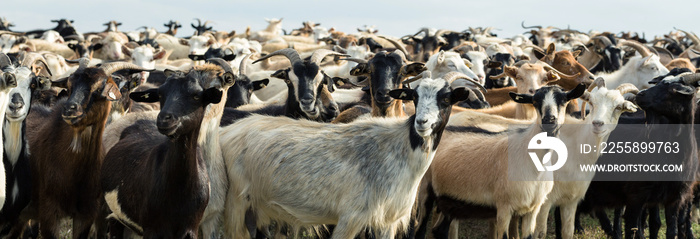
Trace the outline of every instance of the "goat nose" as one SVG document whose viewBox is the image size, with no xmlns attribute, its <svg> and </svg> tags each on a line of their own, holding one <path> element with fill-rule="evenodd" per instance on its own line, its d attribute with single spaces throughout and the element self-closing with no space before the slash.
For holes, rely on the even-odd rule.
<svg viewBox="0 0 700 239">
<path fill-rule="evenodd" d="M 10 110 L 15 111 L 19 110 L 20 109 L 24 106 L 24 103 L 22 102 L 14 102 L 8 105 Z"/>
<path fill-rule="evenodd" d="M 547 115 L 549 116 L 544 116 L 542 119 L 543 123 L 547 123 L 550 124 L 555 122 L 556 118 L 553 116 L 551 115 Z"/>
<path fill-rule="evenodd" d="M 535 92 L 535 90 L 533 89 L 529 89 L 528 92 L 530 94 L 534 94 Z"/>
<path fill-rule="evenodd" d="M 604 122 L 599 120 L 595 120 L 591 123 L 595 126 L 598 127 L 602 127 L 604 124 Z"/>
<path fill-rule="evenodd" d="M 426 119 L 416 119 L 416 122 L 421 125 L 425 124 L 429 121 Z"/>
</svg>

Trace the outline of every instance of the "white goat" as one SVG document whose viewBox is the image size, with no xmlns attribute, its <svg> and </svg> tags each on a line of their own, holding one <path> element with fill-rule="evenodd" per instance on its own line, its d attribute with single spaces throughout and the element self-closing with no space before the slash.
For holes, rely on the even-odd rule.
<svg viewBox="0 0 700 239">
<path fill-rule="evenodd" d="M 226 238 L 242 238 L 246 236 L 244 222 L 246 212 L 250 207 L 257 216 L 258 225 L 267 225 L 272 221 L 286 223 L 294 227 L 319 224 L 337 224 L 332 238 L 354 238 L 363 228 L 373 228 L 377 238 L 387 239 L 393 238 L 397 230 L 404 229 L 409 221 L 411 210 L 420 178 L 431 163 L 452 104 L 467 97 L 469 93 L 464 88 L 450 89 L 448 82 L 455 78 L 449 79 L 425 79 L 417 89 L 397 89 L 390 93 L 394 98 L 416 101 L 416 115 L 409 118 L 380 118 L 356 121 L 349 124 L 331 125 L 279 117 L 251 116 L 221 129 L 221 146 L 229 177 L 230 185 L 226 208 Z M 348 145 L 337 150 L 328 150 L 330 145 Z"/>
<path fill-rule="evenodd" d="M 639 89 L 645 89 L 653 86 L 647 82 L 651 81 L 654 78 L 669 73 L 669 71 L 660 61 L 659 56 L 653 54 L 645 47 L 638 43 L 630 41 L 625 41 L 620 44 L 635 48 L 641 55 L 630 58 L 627 63 L 622 66 L 619 70 L 609 73 L 601 73 L 596 76 L 601 77 L 605 79 L 607 87 L 615 88 L 624 83 L 630 83 L 634 85 Z"/>
<path fill-rule="evenodd" d="M 165 55 L 165 51 L 161 49 L 157 50 L 151 46 L 147 45 L 139 46 L 133 49 L 129 48 L 125 45 L 122 46 L 122 51 L 126 56 L 130 57 L 132 63 L 143 68 L 148 69 L 155 69 L 156 60 L 162 59 Z M 142 83 L 146 82 L 151 72 L 145 71 L 140 72 Z"/>
</svg>

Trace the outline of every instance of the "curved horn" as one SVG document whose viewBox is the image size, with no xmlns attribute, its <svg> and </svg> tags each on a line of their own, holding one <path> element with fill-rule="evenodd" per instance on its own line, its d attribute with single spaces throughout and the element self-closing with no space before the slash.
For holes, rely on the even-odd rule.
<svg viewBox="0 0 700 239">
<path fill-rule="evenodd" d="M 296 65 L 297 64 L 302 64 L 302 60 L 299 55 L 297 51 L 291 48 L 287 48 L 279 50 L 278 50 L 258 59 L 253 62 L 252 64 L 254 64 L 263 60 L 265 60 L 273 56 L 282 55 L 284 55 L 290 61 L 292 66 Z"/>
<path fill-rule="evenodd" d="M 634 85 L 630 83 L 625 83 L 620 85 L 615 89 L 621 92 L 619 93 L 622 95 L 623 95 L 627 93 L 635 94 L 636 95 L 639 91 L 639 89 Z"/>
<path fill-rule="evenodd" d="M 582 104 L 580 108 L 581 114 L 582 119 L 585 119 L 586 115 L 586 105 L 588 102 L 590 96 L 589 92 L 596 88 L 597 87 L 605 87 L 605 82 L 603 78 L 602 77 L 598 77 L 588 88 L 587 90 L 581 98 L 584 99 Z"/>
<path fill-rule="evenodd" d="M 579 46 L 583 47 L 584 51 L 586 51 L 590 52 L 590 51 L 585 45 L 585 44 L 578 42 L 573 44 L 574 49 L 578 46 Z"/>
<path fill-rule="evenodd" d="M 535 28 L 540 29 L 543 27 L 541 26 L 530 26 L 526 27 L 524 24 L 524 19 L 521 23 L 521 27 L 524 29 L 528 29 Z"/>
<path fill-rule="evenodd" d="M 421 32 L 425 32 L 425 36 L 428 36 L 429 34 L 429 29 L 424 27 L 425 28 L 422 28 L 415 34 L 412 36 L 414 37 L 421 33 Z"/>
<path fill-rule="evenodd" d="M 643 57 L 647 57 L 651 55 L 652 54 L 650 50 L 643 45 L 634 41 L 632 41 L 628 40 L 628 41 L 621 42 L 622 45 L 627 46 L 633 48 L 639 52 L 642 56 Z"/>
<path fill-rule="evenodd" d="M 700 73 L 694 73 L 696 74 L 691 74 L 683 76 L 681 78 L 683 82 L 689 85 L 691 85 L 700 81 Z"/>
<path fill-rule="evenodd" d="M 247 64 L 246 64 L 248 60 L 252 54 L 247 54 L 241 61 L 239 68 L 239 76 L 243 75 L 247 75 Z"/>
<path fill-rule="evenodd" d="M 198 24 L 198 26 L 201 26 L 201 20 L 198 18 L 194 18 L 194 20 L 197 20 Z"/>
<path fill-rule="evenodd" d="M 576 79 L 581 73 L 577 73 L 576 75 L 568 75 L 561 72 L 554 68 L 548 64 L 544 62 L 540 61 L 537 61 L 542 64 L 545 69 L 553 71 L 558 74 L 561 78 L 565 79 L 570 80 Z"/>
<path fill-rule="evenodd" d="M 206 60 L 208 61 L 206 62 L 219 66 L 226 72 L 234 73 L 233 72 L 233 70 L 230 64 L 224 60 L 220 58 L 211 58 Z"/>
<path fill-rule="evenodd" d="M 613 45 L 609 38 L 605 36 L 597 36 L 593 38 L 592 39 L 592 40 L 596 40 L 601 42 L 601 43 L 607 47 L 608 46 Z"/>
<path fill-rule="evenodd" d="M 407 79 L 402 82 L 404 84 L 409 84 L 418 80 L 425 78 L 431 78 L 431 72 L 429 71 L 423 71 L 422 73 L 414 77 L 410 78 Z"/>
<path fill-rule="evenodd" d="M 505 68 L 504 70 L 501 74 L 493 76 L 489 76 L 490 79 L 495 80 L 500 78 L 507 77 L 507 72 L 506 74 Z"/>
<path fill-rule="evenodd" d="M 112 62 L 110 63 L 106 63 L 100 66 L 99 69 L 103 70 L 104 73 L 108 76 L 117 71 L 125 69 L 129 69 L 145 71 L 150 71 L 153 69 L 148 69 L 140 67 L 134 64 L 125 62 Z M 88 60 L 85 58 L 81 58 L 81 64 L 82 66 L 83 59 Z"/>
<path fill-rule="evenodd" d="M 404 60 L 405 59 L 406 59 L 405 57 L 408 56 L 408 51 L 400 44 L 396 41 L 392 39 L 383 36 L 379 36 L 379 37 L 388 41 L 391 43 L 404 54 Z"/>
<path fill-rule="evenodd" d="M 340 56 L 350 56 L 345 54 L 344 54 L 330 50 L 324 49 L 319 49 L 315 51 L 314 51 L 311 56 L 310 61 L 320 66 L 322 61 L 325 57 L 329 55 Z"/>
<path fill-rule="evenodd" d="M 79 66 L 77 70 L 75 71 L 80 70 L 86 68 L 88 65 L 90 60 L 88 58 L 84 57 L 76 60 L 65 60 L 66 62 L 74 64 L 77 63 L 79 63 Z"/>
<path fill-rule="evenodd" d="M 694 34 L 687 32 L 683 30 L 678 29 L 678 31 L 679 31 L 683 32 L 686 36 L 687 37 L 696 45 L 700 45 L 700 39 Z"/>
<path fill-rule="evenodd" d="M 364 59 L 356 58 L 341 58 L 338 60 L 343 60 L 352 61 L 358 63 L 368 63 L 368 61 Z"/>
<path fill-rule="evenodd" d="M 603 78 L 602 77 L 598 77 L 588 88 L 587 90 L 590 92 L 591 91 L 595 88 L 598 87 L 605 87 L 605 82 Z"/>
<path fill-rule="evenodd" d="M 17 36 L 22 36 L 25 34 L 23 33 L 8 31 L 6 31 L 2 30 L 1 32 L 0 30 L 0 35 L 7 34 L 9 34 Z"/>
<path fill-rule="evenodd" d="M 0 70 L 6 68 L 4 67 L 12 66 L 12 63 L 9 57 L 9 56 L 4 53 L 0 53 Z"/>
<path fill-rule="evenodd" d="M 212 21 L 208 20 L 204 22 L 203 26 L 206 27 L 207 24 L 212 23 Z"/>
<path fill-rule="evenodd" d="M 49 75 L 53 75 L 52 74 L 46 61 L 42 55 L 37 53 L 27 53 L 21 64 L 21 66 L 25 66 L 29 68 L 31 68 L 35 63 L 39 62 L 44 65 L 44 70 L 45 68 Z"/>
<path fill-rule="evenodd" d="M 454 71 L 446 74 L 442 77 L 449 85 L 453 82 L 458 79 L 464 79 L 471 82 L 475 85 L 481 90 L 479 91 L 485 92 L 487 91 L 479 82 L 475 80 L 461 72 L 454 72 Z"/>
</svg>

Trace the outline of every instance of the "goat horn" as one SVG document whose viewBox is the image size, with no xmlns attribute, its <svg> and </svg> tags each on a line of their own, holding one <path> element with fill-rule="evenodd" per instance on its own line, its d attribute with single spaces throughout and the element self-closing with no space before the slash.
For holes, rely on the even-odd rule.
<svg viewBox="0 0 700 239">
<path fill-rule="evenodd" d="M 632 41 L 628 40 L 628 41 L 621 42 L 621 44 L 635 49 L 636 50 L 643 56 L 641 57 L 647 57 L 651 55 L 652 54 L 650 50 L 648 49 L 643 45 L 639 43 Z"/>
<path fill-rule="evenodd" d="M 204 22 L 203 26 L 207 27 L 205 26 L 213 21 L 208 20 Z"/>
<path fill-rule="evenodd" d="M 226 72 L 234 73 L 233 72 L 233 70 L 230 64 L 224 60 L 220 58 L 211 58 L 206 60 L 208 61 L 206 62 L 219 66 Z"/>
<path fill-rule="evenodd" d="M 197 20 L 198 24 L 198 26 L 201 26 L 201 20 L 198 18 L 194 18 L 194 20 Z"/>
<path fill-rule="evenodd" d="M 681 78 L 683 82 L 689 85 L 691 85 L 700 81 L 700 73 L 694 73 L 696 74 L 691 74 L 683 76 Z"/>
<path fill-rule="evenodd" d="M 507 74 L 505 70 L 505 67 L 504 70 L 501 74 L 493 76 L 489 76 L 490 79 L 494 80 L 508 76 L 507 75 Z"/>
<path fill-rule="evenodd" d="M 9 56 L 4 53 L 0 53 L 0 70 L 1 70 L 9 66 L 12 66 L 12 63 L 9 57 Z"/>
<path fill-rule="evenodd" d="M 324 49 L 318 49 L 312 53 L 310 61 L 320 66 L 322 61 L 325 57 L 329 55 L 338 56 L 344 56 L 346 57 L 350 55 L 344 54 L 330 50 Z"/>
<path fill-rule="evenodd" d="M 247 72 L 247 64 L 246 64 L 248 60 L 252 54 L 251 52 L 251 54 L 247 54 L 241 61 L 239 68 L 239 76 L 245 75 L 249 74 Z"/>
<path fill-rule="evenodd" d="M 477 81 L 468 76 L 463 73 L 459 72 L 453 72 L 455 71 L 447 73 L 443 76 L 443 80 L 444 79 L 450 84 L 453 82 L 458 79 L 464 79 L 471 82 L 477 86 L 482 92 L 486 92 L 487 90 Z"/>
<path fill-rule="evenodd" d="M 606 47 L 612 45 L 612 43 L 609 38 L 608 38 L 605 36 L 597 36 L 592 39 L 593 40 L 597 40 L 602 42 Z"/>
<path fill-rule="evenodd" d="M 87 58 L 84 57 L 79 59 L 78 60 L 79 65 L 78 70 L 87 68 L 88 65 L 90 60 Z"/>
<path fill-rule="evenodd" d="M 5 30 L 1 31 L 0 30 L 0 35 L 7 34 L 9 34 L 17 36 L 22 36 L 25 34 L 23 33 L 15 32 L 7 31 L 3 31 Z"/>
<path fill-rule="evenodd" d="M 686 36 L 687 37 L 696 45 L 700 45 L 700 39 L 694 34 L 687 32 L 683 30 L 678 29 L 678 31 L 679 31 L 683 32 Z"/>
<path fill-rule="evenodd" d="M 368 61 L 364 59 L 356 58 L 341 58 L 338 60 L 343 60 L 352 61 L 358 63 L 368 63 Z"/>
<path fill-rule="evenodd" d="M 49 75 L 53 75 L 52 74 L 47 63 L 42 55 L 37 53 L 27 53 L 21 64 L 21 66 L 25 66 L 30 68 L 37 62 L 39 62 L 43 64 L 45 68 Z"/>
<path fill-rule="evenodd" d="M 605 82 L 603 78 L 601 77 L 597 77 L 599 78 L 595 79 L 593 83 L 589 86 L 587 90 L 590 92 L 591 91 L 595 88 L 598 87 L 605 87 Z"/>
<path fill-rule="evenodd" d="M 570 80 L 576 79 L 580 74 L 580 73 L 575 74 L 577 75 L 568 75 L 561 72 L 554 68 L 548 64 L 542 61 L 537 61 L 540 62 L 542 64 L 545 69 L 553 71 L 558 74 L 561 78 L 565 79 Z"/>
<path fill-rule="evenodd" d="M 414 37 L 421 33 L 421 32 L 425 32 L 425 35 L 428 36 L 429 32 L 428 28 L 424 28 L 426 27 L 422 28 L 415 34 L 412 36 Z"/>
<path fill-rule="evenodd" d="M 406 56 L 408 56 L 408 52 L 407 51 L 403 46 L 396 41 L 392 39 L 388 38 L 384 36 L 379 36 L 379 37 L 388 41 L 393 44 L 396 48 L 402 52 L 404 56 L 404 60 L 406 60 Z"/>
<path fill-rule="evenodd" d="M 278 50 L 258 59 L 253 62 L 252 64 L 254 64 L 263 60 L 265 60 L 273 56 L 282 55 L 284 55 L 290 61 L 292 66 L 299 64 L 302 64 L 302 60 L 299 55 L 297 51 L 291 48 L 286 48 L 284 49 Z"/>
<path fill-rule="evenodd" d="M 402 82 L 404 84 L 408 84 L 424 78 L 431 78 L 431 72 L 429 71 L 423 71 L 422 73 L 414 77 L 407 79 Z"/>
<path fill-rule="evenodd" d="M 578 46 L 579 46 L 583 47 L 585 51 L 589 51 L 589 50 L 585 45 L 585 44 L 578 42 L 573 45 L 574 48 Z"/>
<path fill-rule="evenodd" d="M 125 62 L 113 62 L 109 63 L 106 63 L 100 66 L 99 69 L 102 69 L 105 74 L 109 76 L 110 75 L 115 72 L 120 70 L 127 69 L 146 71 L 152 71 L 152 69 L 148 69 L 140 67 L 134 64 Z M 82 67 L 83 59 L 88 60 L 85 58 L 81 58 L 81 65 Z"/>
<path fill-rule="evenodd" d="M 524 19 L 521 23 L 521 27 L 524 29 L 528 29 L 535 28 L 541 29 L 543 27 L 541 26 L 530 26 L 526 27 L 524 24 Z"/>
<path fill-rule="evenodd" d="M 635 94 L 636 95 L 639 91 L 639 89 L 634 85 L 629 83 L 625 83 L 620 85 L 615 89 L 619 91 L 620 91 L 621 95 L 623 95 L 627 93 Z"/>
</svg>

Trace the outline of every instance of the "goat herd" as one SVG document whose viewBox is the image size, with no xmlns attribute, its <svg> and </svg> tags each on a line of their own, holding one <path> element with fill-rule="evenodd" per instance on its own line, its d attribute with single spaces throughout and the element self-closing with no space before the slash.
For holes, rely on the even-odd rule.
<svg viewBox="0 0 700 239">
<path fill-rule="evenodd" d="M 595 214 L 608 237 L 643 238 L 647 225 L 650 238 L 656 238 L 661 225 L 659 208 L 665 213 L 666 238 L 693 238 L 691 213 L 700 193 L 695 183 L 698 159 L 694 128 L 700 60 L 700 39 L 693 33 L 677 30 L 649 41 L 636 34 L 521 26 L 528 32 L 508 38 L 497 37 L 489 28 L 473 28 L 460 32 L 425 28 L 400 38 L 382 35 L 370 25 L 349 34 L 308 21 L 290 32 L 282 31 L 280 19 L 266 19 L 270 24 L 265 30 L 237 32 L 215 31 L 197 18 L 192 37 L 174 37 L 181 25 L 173 20 L 164 25 L 169 29 L 163 34 L 150 27 L 131 32 L 118 31 L 119 22 L 110 21 L 103 32 L 79 33 L 68 19 L 60 19 L 54 29 L 20 32 L 9 30 L 15 25 L 1 18 L 0 111 L 6 118 L 2 121 L 3 161 L 0 196 L 2 235 L 11 238 L 57 238 L 64 218 L 72 219 L 72 238 L 104 237 L 185 238 L 232 238 L 311 237 L 345 239 L 358 237 L 393 238 L 425 238 L 430 221 L 434 238 L 457 237 L 457 220 L 469 218 L 489 219 L 490 238 L 547 238 L 547 216 L 556 207 L 556 238 L 574 238 L 580 214 Z M 567 144 L 596 144 L 630 137 L 615 130 L 617 124 L 646 124 L 644 138 L 661 129 L 654 124 L 675 124 L 682 128 L 664 140 L 684 139 L 676 157 L 682 164 L 685 178 L 669 181 L 599 181 L 594 172 L 581 172 L 578 165 L 595 163 L 611 155 L 595 153 L 574 157 L 555 172 L 539 171 L 526 153 L 514 156 L 508 152 L 528 152 L 528 142 L 544 133 Z M 615 209 L 615 223 L 611 225 L 604 209 Z M 512 172 L 528 178 L 549 180 L 511 180 Z M 579 180 L 557 180 L 575 174 Z"/>
</svg>

